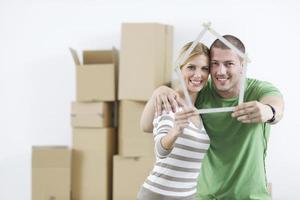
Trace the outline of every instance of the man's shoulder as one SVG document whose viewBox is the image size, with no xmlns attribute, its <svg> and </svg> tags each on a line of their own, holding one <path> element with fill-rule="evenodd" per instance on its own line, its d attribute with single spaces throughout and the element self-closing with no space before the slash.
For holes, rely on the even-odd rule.
<svg viewBox="0 0 300 200">
<path fill-rule="evenodd" d="M 251 96 L 256 99 L 258 99 L 262 97 L 262 96 L 271 95 L 281 95 L 280 91 L 271 83 L 267 81 L 263 81 L 256 79 L 251 78 L 247 78 L 247 85 L 245 93 L 246 93 L 246 96 L 251 97 Z"/>
<path fill-rule="evenodd" d="M 248 84 L 254 84 L 252 85 L 258 84 L 263 82 L 263 81 L 253 78 L 247 78 L 246 80 Z"/>
<path fill-rule="evenodd" d="M 246 79 L 247 85 L 247 89 L 255 89 L 263 87 L 265 87 L 274 86 L 269 82 L 260 80 L 252 78 L 248 78 Z"/>
</svg>

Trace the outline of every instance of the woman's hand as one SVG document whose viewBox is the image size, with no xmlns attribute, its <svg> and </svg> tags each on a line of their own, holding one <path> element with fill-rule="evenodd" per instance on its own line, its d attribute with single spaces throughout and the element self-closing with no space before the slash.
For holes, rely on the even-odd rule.
<svg viewBox="0 0 300 200">
<path fill-rule="evenodd" d="M 194 108 L 192 108 L 184 107 L 182 111 L 177 112 L 175 115 L 173 131 L 172 131 L 175 137 L 176 135 L 176 137 L 181 134 L 182 134 L 184 128 L 188 127 L 190 120 L 190 118 L 195 117 L 193 116 L 199 115 L 195 113 L 196 109 Z"/>
</svg>

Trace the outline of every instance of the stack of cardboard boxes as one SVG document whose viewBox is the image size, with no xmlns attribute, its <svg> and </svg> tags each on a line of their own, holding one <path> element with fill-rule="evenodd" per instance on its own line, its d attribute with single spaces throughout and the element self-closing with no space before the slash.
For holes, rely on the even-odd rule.
<svg viewBox="0 0 300 200">
<path fill-rule="evenodd" d="M 117 55 L 116 50 L 106 51 L 83 51 L 83 64 L 80 63 L 79 58 L 75 50 L 71 49 L 72 54 L 76 65 L 77 85 L 77 101 L 72 103 L 71 114 L 71 123 L 73 128 L 72 143 L 73 148 L 72 161 L 72 200 L 110 200 L 112 197 L 112 162 L 113 156 L 116 152 L 116 131 L 114 118 L 116 94 Z"/>
<path fill-rule="evenodd" d="M 141 115 L 147 100 L 149 100 L 154 89 L 161 85 L 169 83 L 171 79 L 172 57 L 173 30 L 171 26 L 154 23 L 127 23 L 122 25 L 121 51 L 120 58 L 118 95 L 119 101 L 119 138 L 118 143 L 119 151 L 119 155 L 114 156 L 113 187 L 113 200 L 135 199 L 138 191 L 145 179 L 148 175 L 152 168 L 155 160 L 154 155 L 154 148 L 153 135 L 148 133 L 143 133 L 140 127 L 140 121 Z"/>
<path fill-rule="evenodd" d="M 76 102 L 72 102 L 71 107 L 72 143 L 72 151 L 66 147 L 33 147 L 32 156 L 32 186 L 33 200 L 49 199 L 64 200 L 130 200 L 135 198 L 140 187 L 152 168 L 155 160 L 153 135 L 149 133 L 143 133 L 139 125 L 142 112 L 154 89 L 161 85 L 169 83 L 171 78 L 173 31 L 172 26 L 154 23 L 128 23 L 122 25 L 122 37 L 120 66 L 118 70 L 118 58 L 116 49 L 108 51 L 83 51 L 83 62 L 81 63 L 78 54 L 74 49 L 70 49 L 76 65 Z M 119 149 L 119 154 L 114 156 Z M 119 130 L 117 138 L 117 126 Z"/>
</svg>

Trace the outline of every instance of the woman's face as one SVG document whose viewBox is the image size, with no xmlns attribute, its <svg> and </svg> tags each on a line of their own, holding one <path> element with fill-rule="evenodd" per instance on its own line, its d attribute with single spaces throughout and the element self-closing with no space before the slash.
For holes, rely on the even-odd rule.
<svg viewBox="0 0 300 200">
<path fill-rule="evenodd" d="M 209 74 L 209 60 L 207 56 L 203 55 L 194 55 L 181 69 L 182 73 L 187 89 L 190 93 L 196 93 L 200 91 L 204 86 L 207 82 Z"/>
</svg>

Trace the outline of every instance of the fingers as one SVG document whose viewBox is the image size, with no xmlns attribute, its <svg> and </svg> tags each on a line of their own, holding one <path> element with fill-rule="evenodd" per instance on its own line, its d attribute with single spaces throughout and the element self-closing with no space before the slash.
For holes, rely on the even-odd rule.
<svg viewBox="0 0 300 200">
<path fill-rule="evenodd" d="M 239 121 L 243 123 L 257 123 L 264 122 L 263 116 L 263 112 L 261 108 L 261 103 L 256 101 L 253 101 L 249 102 L 243 103 L 237 106 L 232 114 L 232 117 L 234 117 Z"/>
<path fill-rule="evenodd" d="M 178 122 L 177 125 L 180 129 L 181 130 L 182 130 L 188 127 L 189 123 L 188 121 L 180 121 L 182 122 Z"/>
<path fill-rule="evenodd" d="M 243 109 L 238 109 L 238 110 L 233 112 L 232 115 L 232 117 L 237 117 L 237 118 L 241 116 L 250 114 L 255 112 L 255 108 L 253 107 L 247 107 Z"/>
<path fill-rule="evenodd" d="M 158 116 L 162 114 L 162 103 L 161 98 L 157 97 L 155 99 L 154 108 L 155 106 L 155 111 Z"/>
<path fill-rule="evenodd" d="M 171 89 L 163 87 L 156 90 L 153 95 L 155 112 L 158 114 L 156 115 L 161 115 L 163 110 L 165 110 L 167 113 L 171 111 L 176 112 L 176 110 L 178 106 L 176 99 L 179 99 L 179 94 Z"/>
<path fill-rule="evenodd" d="M 182 98 L 178 98 L 177 100 L 179 107 L 181 107 L 185 110 L 191 109 L 194 110 L 195 113 L 197 110 L 193 105 L 193 107 L 189 107 L 186 103 Z M 196 112 L 195 114 L 197 114 Z"/>
<path fill-rule="evenodd" d="M 183 129 L 188 127 L 189 123 L 188 119 L 175 119 L 174 124 L 174 128 L 180 131 L 180 133 Z"/>
<path fill-rule="evenodd" d="M 162 114 L 162 110 L 165 110 L 166 112 L 170 112 L 172 109 L 168 99 L 166 95 L 164 94 L 160 94 L 162 95 L 159 95 L 155 97 L 155 101 L 154 105 L 155 111 L 156 112 L 158 116 Z"/>
<path fill-rule="evenodd" d="M 185 101 L 181 98 L 180 97 L 176 99 L 177 103 L 178 103 L 179 107 L 183 107 L 184 109 L 189 107 L 187 106 Z"/>
<path fill-rule="evenodd" d="M 179 112 L 176 113 L 174 117 L 175 117 L 174 122 L 174 126 L 178 131 L 178 133 L 182 133 L 182 130 L 187 127 L 188 127 L 189 123 L 190 123 L 189 118 L 194 117 L 192 116 L 199 115 L 194 111 L 196 110 L 193 106 L 193 108 L 186 107 L 188 108 L 183 108 L 183 110 Z"/>
<path fill-rule="evenodd" d="M 189 118 L 194 116 L 197 115 L 195 111 L 195 108 L 189 108 L 185 109 L 181 111 L 176 113 L 175 116 L 175 120 L 189 119 Z"/>
<path fill-rule="evenodd" d="M 171 111 L 176 112 L 178 107 L 187 107 L 185 103 L 180 97 L 178 93 L 171 89 L 166 87 L 161 87 L 157 89 L 152 96 L 152 97 L 154 100 L 154 106 L 155 112 L 157 115 L 161 115 L 163 110 L 165 110 L 167 113 Z M 195 107 L 194 110 L 195 112 Z"/>
<path fill-rule="evenodd" d="M 179 107 L 179 104 L 177 103 L 177 99 L 180 99 L 178 94 L 176 93 L 174 94 L 170 94 L 167 96 L 168 100 L 169 103 L 170 101 L 170 105 L 173 112 L 176 112 L 177 107 Z"/>
<path fill-rule="evenodd" d="M 161 95 L 161 99 L 165 110 L 166 110 L 167 113 L 171 111 L 172 109 L 171 108 L 171 104 L 170 103 L 167 95 Z"/>
<path fill-rule="evenodd" d="M 241 115 L 243 115 L 247 112 L 250 112 L 252 108 L 253 110 L 255 103 L 256 102 L 253 101 L 249 102 L 243 103 L 235 107 L 235 109 L 233 113 L 232 114 L 233 117 L 237 117 Z"/>
<path fill-rule="evenodd" d="M 241 116 L 237 118 L 237 120 L 243 123 L 256 123 L 260 122 L 261 117 L 260 117 L 259 113 L 248 113 L 250 114 L 246 114 Z"/>
</svg>

